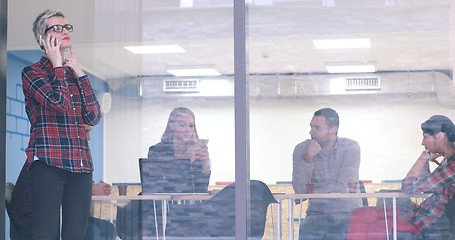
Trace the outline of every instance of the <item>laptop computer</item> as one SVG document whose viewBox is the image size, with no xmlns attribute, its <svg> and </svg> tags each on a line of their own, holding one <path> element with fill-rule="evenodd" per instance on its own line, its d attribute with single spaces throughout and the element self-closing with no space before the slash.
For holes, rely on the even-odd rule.
<svg viewBox="0 0 455 240">
<path fill-rule="evenodd" d="M 199 159 L 192 163 L 191 163 L 189 159 L 183 159 L 165 158 L 140 158 L 139 163 L 142 192 L 143 195 L 162 194 L 170 194 L 189 193 L 194 194 L 199 193 L 208 194 L 207 190 L 208 182 L 208 177 L 201 174 L 202 170 L 202 163 Z M 161 231 L 161 204 L 157 204 L 153 201 L 141 201 L 141 214 L 142 230 L 141 234 L 144 239 L 155 237 L 155 228 L 150 226 L 155 226 L 155 216 L 158 216 L 157 222 L 159 231 Z"/>
<path fill-rule="evenodd" d="M 197 162 L 191 163 L 189 159 L 179 159 L 165 160 L 144 158 L 140 158 L 139 161 L 142 194 L 174 193 L 191 193 L 202 192 L 197 188 L 202 183 L 198 182 L 197 173 L 201 171 L 202 167 L 202 164 L 197 164 Z"/>
</svg>

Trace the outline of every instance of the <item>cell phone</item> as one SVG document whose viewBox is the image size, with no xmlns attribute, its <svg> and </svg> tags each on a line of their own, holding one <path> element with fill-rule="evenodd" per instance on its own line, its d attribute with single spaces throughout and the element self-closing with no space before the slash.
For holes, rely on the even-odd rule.
<svg viewBox="0 0 455 240">
<path fill-rule="evenodd" d="M 207 145 L 207 144 L 209 140 L 210 139 L 199 139 L 197 143 L 198 146 L 203 146 Z"/>
<path fill-rule="evenodd" d="M 46 35 L 40 35 L 39 39 L 39 43 L 40 47 L 43 47 L 42 41 L 46 39 Z M 55 46 L 57 46 L 59 39 L 55 39 Z"/>
<path fill-rule="evenodd" d="M 45 39 L 45 35 L 40 35 L 39 38 L 39 45 L 42 47 L 43 46 L 42 41 L 43 40 Z"/>
</svg>

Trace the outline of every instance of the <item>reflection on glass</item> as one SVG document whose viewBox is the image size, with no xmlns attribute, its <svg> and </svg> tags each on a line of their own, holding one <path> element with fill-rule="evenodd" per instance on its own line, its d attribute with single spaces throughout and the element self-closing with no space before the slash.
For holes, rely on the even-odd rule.
<svg viewBox="0 0 455 240">
<path fill-rule="evenodd" d="M 248 76 L 250 127 L 249 149 L 251 178 L 265 183 L 281 204 L 269 204 L 263 239 L 297 238 L 300 223 L 306 216 L 308 200 L 298 205 L 288 203 L 294 190 L 291 184 L 293 167 L 292 152 L 296 144 L 311 138 L 309 121 L 317 109 L 328 107 L 335 109 L 341 117 L 339 135 L 357 141 L 361 149 L 359 179 L 364 180 L 367 194 L 384 189 L 401 190 L 401 181 L 416 158 L 415 153 L 422 151 L 421 140 L 422 133 L 415 127 L 433 115 L 446 113 L 451 120 L 450 110 L 455 107 L 453 95 L 453 0 L 426 1 L 326 1 L 254 0 L 246 2 L 248 9 Z M 138 159 L 147 157 L 149 147 L 159 142 L 170 112 L 177 107 L 190 108 L 198 118 L 198 135 L 209 140 L 211 172 L 207 191 L 218 192 L 234 180 L 235 133 L 234 118 L 234 58 L 233 0 L 210 1 L 201 0 L 187 1 L 91 1 L 89 11 L 85 2 L 76 2 L 60 6 L 71 19 L 75 27 L 73 45 L 80 63 L 88 74 L 102 106 L 106 109 L 101 123 L 93 129 L 90 144 L 95 165 L 94 180 L 128 184 L 127 195 L 121 197 L 136 197 L 141 192 L 139 163 Z M 23 66 L 37 61 L 36 55 L 41 53 L 32 38 L 22 36 L 23 31 L 9 31 L 8 38 L 7 138 L 7 181 L 14 182 L 22 166 L 16 161 L 23 158 L 28 139 L 27 124 L 23 120 L 20 72 Z M 27 20 L 22 1 L 9 1 L 8 29 L 28 29 L 32 19 Z M 222 75 L 216 76 L 177 77 L 166 71 L 172 66 L 211 66 Z M 179 45 L 185 52 L 136 54 L 124 49 L 128 46 L 158 46 Z M 366 73 L 353 70 L 342 73 L 328 73 L 326 66 L 344 65 L 348 63 L 374 63 L 375 71 Z M 314 42 L 320 40 L 336 42 L 350 39 L 369 39 L 369 48 L 356 43 L 349 48 L 316 48 Z M 102 204 L 102 218 L 115 218 L 117 210 L 113 204 L 113 215 L 107 207 L 111 204 Z M 27 2 L 28 10 L 56 4 L 45 0 L 38 3 Z M 370 206 L 375 206 L 376 197 L 369 197 Z M 115 200 L 122 207 L 128 200 Z M 141 212 L 137 208 L 131 210 L 137 217 Z M 154 226 L 147 226 L 151 232 L 157 232 Z"/>
</svg>

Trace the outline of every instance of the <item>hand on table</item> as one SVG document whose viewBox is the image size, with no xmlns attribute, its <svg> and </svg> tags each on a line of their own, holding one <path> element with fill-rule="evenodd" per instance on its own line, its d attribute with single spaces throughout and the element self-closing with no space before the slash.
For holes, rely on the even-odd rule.
<svg viewBox="0 0 455 240">
<path fill-rule="evenodd" d="M 110 195 L 111 193 L 111 185 L 107 183 L 105 183 L 102 179 L 100 182 L 95 184 L 94 182 L 92 185 L 92 195 Z"/>
<path fill-rule="evenodd" d="M 302 199 L 294 199 L 294 203 L 297 205 L 298 205 L 302 202 L 306 201 L 308 199 L 304 198 Z"/>
</svg>

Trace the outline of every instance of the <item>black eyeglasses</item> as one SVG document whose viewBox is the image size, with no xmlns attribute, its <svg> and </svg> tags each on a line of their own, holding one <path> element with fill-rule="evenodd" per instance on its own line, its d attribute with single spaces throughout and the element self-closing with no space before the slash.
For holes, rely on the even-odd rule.
<svg viewBox="0 0 455 240">
<path fill-rule="evenodd" d="M 50 27 L 45 29 L 44 34 L 45 34 L 50 30 L 52 29 L 54 32 L 60 33 L 64 31 L 62 30 L 65 29 L 69 32 L 72 32 L 73 30 L 73 25 L 69 24 L 64 24 L 66 25 L 54 25 Z"/>
</svg>

